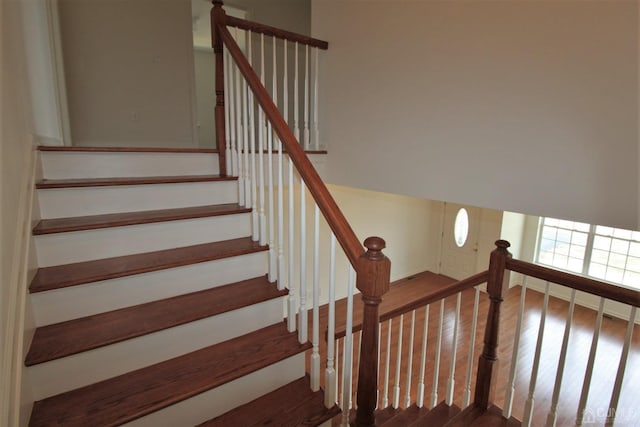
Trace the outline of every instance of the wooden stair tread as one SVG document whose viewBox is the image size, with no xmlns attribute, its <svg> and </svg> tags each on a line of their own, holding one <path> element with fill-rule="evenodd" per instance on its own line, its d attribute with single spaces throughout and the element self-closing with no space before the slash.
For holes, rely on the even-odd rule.
<svg viewBox="0 0 640 427">
<path fill-rule="evenodd" d="M 38 269 L 30 286 L 30 293 L 39 292 L 143 273 L 193 264 L 267 250 L 268 246 L 263 246 L 256 242 L 252 241 L 250 237 L 242 238 L 150 252 L 89 261 L 42 268 Z"/>
<path fill-rule="evenodd" d="M 381 316 L 395 312 L 409 301 L 415 301 L 420 298 L 443 291 L 449 285 L 455 284 L 456 280 L 443 275 L 436 274 L 429 271 L 425 271 L 403 279 L 391 283 L 389 290 L 384 296 L 382 302 L 379 307 L 379 312 Z M 346 321 L 345 317 L 346 309 L 346 298 L 336 302 L 335 312 L 337 313 L 336 322 L 335 338 L 339 338 L 344 337 Z M 362 318 L 364 305 L 361 298 L 354 298 L 353 302 L 354 306 L 353 313 L 353 325 L 354 331 L 360 330 L 362 323 Z"/>
<path fill-rule="evenodd" d="M 415 421 L 422 416 L 428 413 L 429 409 L 425 407 L 419 408 L 415 405 L 413 405 L 403 410 L 400 410 L 391 418 L 384 422 L 383 427 L 405 427 Z"/>
<path fill-rule="evenodd" d="M 164 176 L 142 177 L 131 177 L 76 179 L 64 179 L 54 180 L 46 179 L 36 182 L 36 189 L 47 189 L 70 188 L 133 185 L 161 184 L 176 183 L 202 182 L 221 181 L 233 181 L 238 179 L 236 177 L 213 175 L 182 175 L 178 176 Z"/>
<path fill-rule="evenodd" d="M 269 283 L 264 276 L 236 283 L 156 301 L 59 323 L 37 328 L 25 361 L 27 366 L 45 362 L 122 341 L 223 313 L 282 296 L 288 294 L 286 290 L 279 291 L 275 283 Z"/>
<path fill-rule="evenodd" d="M 446 427 L 467 427 L 471 426 L 478 427 L 521 427 L 521 422 L 513 417 L 507 419 L 502 416 L 502 410 L 494 405 L 487 409 L 482 408 L 474 405 L 471 405 L 445 424 Z"/>
<path fill-rule="evenodd" d="M 382 426 L 386 422 L 402 411 L 402 409 L 395 409 L 391 406 L 384 409 L 376 410 L 376 426 Z M 332 422 L 332 427 L 340 427 L 342 419 L 342 413 L 341 413 L 333 417 Z M 349 413 L 349 420 L 350 424 L 355 423 L 356 413 L 356 409 L 351 409 Z"/>
<path fill-rule="evenodd" d="M 156 153 L 219 153 L 219 149 L 187 148 L 154 147 L 112 147 L 114 146 L 96 147 L 70 146 L 38 146 L 38 151 L 57 152 L 123 152 Z"/>
<path fill-rule="evenodd" d="M 313 392 L 310 387 L 309 377 L 305 376 L 257 399 L 234 409 L 220 416 L 199 425 L 199 427 L 258 426 L 268 426 L 289 427 L 318 425 L 338 414 L 341 410 L 336 406 L 328 410 L 324 405 L 323 391 Z"/>
<path fill-rule="evenodd" d="M 460 408 L 454 404 L 450 406 L 443 401 L 437 405 L 426 413 L 422 415 L 412 423 L 407 425 L 411 427 L 432 426 L 443 426 L 460 412 Z"/>
<path fill-rule="evenodd" d="M 210 205 L 191 207 L 155 210 L 108 214 L 74 217 L 50 219 L 41 220 L 33 229 L 33 235 L 39 235 L 66 232 L 87 230 L 159 222 L 199 218 L 233 214 L 251 212 L 250 208 L 245 208 L 235 203 L 228 204 Z"/>
<path fill-rule="evenodd" d="M 279 361 L 309 349 L 311 344 L 298 344 L 297 334 L 288 332 L 284 323 L 278 323 L 243 336 L 116 377 L 35 402 L 33 408 L 30 423 L 32 427 L 57 425 L 72 426 L 111 426 L 123 424 L 231 381 Z"/>
</svg>

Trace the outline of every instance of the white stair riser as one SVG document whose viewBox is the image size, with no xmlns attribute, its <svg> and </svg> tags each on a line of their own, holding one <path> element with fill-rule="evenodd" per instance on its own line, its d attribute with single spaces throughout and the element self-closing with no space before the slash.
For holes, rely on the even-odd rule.
<svg viewBox="0 0 640 427">
<path fill-rule="evenodd" d="M 219 162 L 217 154 L 207 153 L 142 153 L 120 152 L 40 152 L 41 157 L 44 179 L 72 179 L 118 177 L 167 176 L 190 175 L 217 175 L 219 171 Z"/>
<path fill-rule="evenodd" d="M 219 315 L 125 341 L 52 361 L 28 367 L 29 375 L 35 400 L 61 393 L 135 370 L 249 333 L 256 330 L 282 321 L 281 312 L 285 297 L 281 297 Z"/>
<path fill-rule="evenodd" d="M 44 189 L 38 190 L 38 194 L 41 216 L 44 219 L 139 211 L 199 206 L 214 204 L 237 203 L 237 181 L 218 181 L 213 182 L 178 183 L 168 184 L 133 185 L 54 189 Z"/>
<path fill-rule="evenodd" d="M 264 275 L 266 271 L 266 251 L 255 253 L 130 276 L 31 294 L 31 300 L 37 327 L 144 303 L 232 283 Z"/>
<path fill-rule="evenodd" d="M 92 230 L 34 236 L 39 267 L 45 267 L 154 251 L 251 236 L 250 213 L 238 214 L 136 225 Z"/>
<path fill-rule="evenodd" d="M 244 404 L 300 378 L 304 375 L 304 354 L 298 354 L 209 391 L 203 393 L 181 402 L 124 425 L 128 427 L 168 427 L 196 425 L 218 416 L 236 407 Z"/>
</svg>

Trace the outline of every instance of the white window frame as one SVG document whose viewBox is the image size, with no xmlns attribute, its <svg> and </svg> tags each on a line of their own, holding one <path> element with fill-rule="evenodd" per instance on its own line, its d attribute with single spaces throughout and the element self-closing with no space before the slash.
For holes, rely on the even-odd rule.
<svg viewBox="0 0 640 427">
<path fill-rule="evenodd" d="M 542 216 L 539 221 L 535 257 L 535 262 L 541 265 L 600 280 L 619 286 L 635 289 L 640 289 L 640 232 L 562 220 Z M 565 235 L 570 232 L 570 242 L 565 242 L 568 244 L 567 255 L 551 251 L 552 261 L 548 263 L 541 259 L 543 243 L 543 239 L 553 240 L 543 236 L 545 226 L 564 231 Z M 573 242 L 573 233 L 588 235 L 585 244 L 576 246 L 584 247 L 584 253 L 581 259 L 583 263 L 579 272 L 576 268 L 564 268 L 555 263 L 555 256 L 567 258 L 567 266 L 569 262 L 569 255 Z M 612 265 L 612 257 L 618 257 L 618 263 L 624 258 L 624 266 Z M 592 259 L 599 254 L 601 258 L 606 252 L 606 263 L 598 262 Z M 598 274 L 593 274 L 594 266 L 600 266 L 604 273 Z M 559 225 L 544 224 L 547 218 Z M 608 241 L 608 250 L 603 249 L 602 244 Z M 615 249 L 611 248 L 614 242 L 621 248 Z M 634 263 L 634 268 L 629 268 L 630 260 Z M 557 233 L 554 242 L 559 242 Z M 573 257 L 575 261 L 581 258 Z M 570 228 L 567 224 L 573 224 Z"/>
</svg>

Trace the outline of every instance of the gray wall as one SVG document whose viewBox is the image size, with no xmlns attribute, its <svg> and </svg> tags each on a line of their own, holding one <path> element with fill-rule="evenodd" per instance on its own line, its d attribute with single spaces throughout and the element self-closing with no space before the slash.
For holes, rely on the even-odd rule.
<svg viewBox="0 0 640 427">
<path fill-rule="evenodd" d="M 75 145 L 86 145 L 195 146 L 193 114 L 193 59 L 191 45 L 191 27 L 190 4 L 188 0 L 60 0 L 59 7 L 72 135 Z"/>
<path fill-rule="evenodd" d="M 313 36 L 327 39 L 331 45 L 324 62 L 324 109 L 323 134 L 329 145 L 328 173 L 331 180 L 337 184 L 538 215 L 551 216 L 637 229 L 638 175 L 638 7 L 636 1 L 488 1 L 476 2 L 371 0 L 313 0 Z"/>
<path fill-rule="evenodd" d="M 61 0 L 59 8 L 72 136 L 75 145 L 196 146 L 198 139 L 206 138 L 200 146 L 212 146 L 213 140 L 197 135 L 196 124 L 208 111 L 197 113 L 201 109 L 208 109 L 213 97 L 195 96 L 194 61 L 191 46 L 190 0 Z M 310 0 L 235 0 L 228 4 L 248 10 L 250 19 L 291 30 L 308 34 L 310 26 Z M 201 121 L 200 132 L 210 132 L 211 123 Z M 203 61 L 197 60 L 199 68 L 203 69 Z"/>
</svg>

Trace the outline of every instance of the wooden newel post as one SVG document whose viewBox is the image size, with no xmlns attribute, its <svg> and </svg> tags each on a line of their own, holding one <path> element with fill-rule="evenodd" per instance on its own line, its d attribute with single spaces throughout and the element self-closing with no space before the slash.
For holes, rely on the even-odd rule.
<svg viewBox="0 0 640 427">
<path fill-rule="evenodd" d="M 216 140 L 219 158 L 219 168 L 221 176 L 227 176 L 226 159 L 225 108 L 224 79 L 224 67 L 223 42 L 218 33 L 218 25 L 225 25 L 226 19 L 226 13 L 222 7 L 224 2 L 221 0 L 212 0 L 213 7 L 210 14 L 211 22 L 211 31 L 212 43 L 215 59 L 215 87 L 216 95 L 215 118 Z"/>
<path fill-rule="evenodd" d="M 382 300 L 382 296 L 389 290 L 391 261 L 381 252 L 385 247 L 385 241 L 378 237 L 370 237 L 363 242 L 368 251 L 359 258 L 357 265 L 357 277 L 356 286 L 361 292 L 364 305 L 357 395 L 357 410 L 355 427 L 375 426 L 375 412 L 377 397 L 378 365 L 377 357 L 379 336 L 379 305 Z"/>
<path fill-rule="evenodd" d="M 477 378 L 474 401 L 475 405 L 487 409 L 493 400 L 493 391 L 495 384 L 495 377 L 497 373 L 497 350 L 499 337 L 500 307 L 509 285 L 509 275 L 506 269 L 506 262 L 512 256 L 507 249 L 511 244 L 503 239 L 495 242 L 497 248 L 491 253 L 487 286 L 490 302 L 485 332 L 483 352 L 479 359 Z"/>
</svg>

